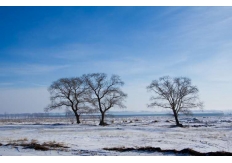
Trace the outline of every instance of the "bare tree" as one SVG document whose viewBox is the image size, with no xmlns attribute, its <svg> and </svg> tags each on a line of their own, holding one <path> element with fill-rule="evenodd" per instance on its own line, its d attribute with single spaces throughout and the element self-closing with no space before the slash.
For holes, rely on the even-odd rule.
<svg viewBox="0 0 232 163">
<path fill-rule="evenodd" d="M 86 100 L 85 102 L 85 97 L 87 93 L 88 90 L 86 85 L 82 78 L 76 77 L 74 78 L 62 78 L 52 83 L 48 90 L 49 91 L 51 96 L 50 95 L 51 104 L 47 106 L 44 110 L 47 111 L 64 107 L 71 108 L 76 118 L 76 123 L 80 124 L 80 114 L 84 112 L 89 109 L 89 108 L 85 106 Z"/>
<path fill-rule="evenodd" d="M 112 75 L 110 79 L 107 79 L 107 75 L 104 73 L 93 73 L 91 74 L 84 75 L 85 80 L 90 89 L 92 93 L 87 95 L 89 95 L 88 100 L 89 102 L 94 108 L 99 110 L 101 114 L 100 124 L 98 125 L 107 125 L 104 120 L 105 116 L 105 113 L 110 109 L 114 107 L 125 108 L 125 107 L 122 103 L 127 96 L 119 87 L 124 85 L 124 81 L 121 81 L 120 77 L 116 75 Z"/>
<path fill-rule="evenodd" d="M 190 109 L 200 107 L 198 108 L 203 108 L 203 103 L 199 101 L 198 93 L 199 91 L 197 87 L 196 86 L 192 86 L 191 81 L 189 78 L 183 77 L 172 78 L 168 76 L 164 76 L 166 77 L 162 77 L 157 80 L 152 81 L 152 83 L 147 87 L 148 91 L 152 91 L 155 92 L 156 96 L 150 97 L 153 102 L 149 105 L 147 106 L 152 107 L 158 107 L 171 109 L 173 112 L 177 126 L 181 126 L 183 125 L 179 123 L 178 116 L 181 111 L 182 112 L 186 114 L 190 113 Z"/>
</svg>

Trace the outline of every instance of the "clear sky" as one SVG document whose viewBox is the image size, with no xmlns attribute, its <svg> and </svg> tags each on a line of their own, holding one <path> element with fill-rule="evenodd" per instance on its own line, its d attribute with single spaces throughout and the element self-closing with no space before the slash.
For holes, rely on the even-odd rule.
<svg viewBox="0 0 232 163">
<path fill-rule="evenodd" d="M 156 109 L 147 108 L 151 94 L 147 92 L 146 87 L 153 80 L 168 74 L 173 77 L 184 76 L 191 78 L 193 84 L 199 88 L 200 99 L 204 102 L 206 110 L 232 110 L 232 47 L 232 7 L 0 7 L 0 113 L 43 112 L 43 108 L 49 104 L 49 94 L 47 89 L 52 82 L 63 77 L 69 77 L 80 76 L 85 73 L 101 72 L 119 75 L 125 83 L 123 89 L 128 95 L 126 104 L 128 111 L 153 111 Z"/>
</svg>

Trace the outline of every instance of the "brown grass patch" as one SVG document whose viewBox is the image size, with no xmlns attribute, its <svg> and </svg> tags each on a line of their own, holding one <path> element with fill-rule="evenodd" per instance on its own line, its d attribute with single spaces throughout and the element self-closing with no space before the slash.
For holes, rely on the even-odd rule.
<svg viewBox="0 0 232 163">
<path fill-rule="evenodd" d="M 223 151 L 213 152 L 202 153 L 189 148 L 184 149 L 179 151 L 174 149 L 175 150 L 162 150 L 162 149 L 158 147 L 159 148 L 153 147 L 147 147 L 131 148 L 119 147 L 115 147 L 113 148 L 102 148 L 105 150 L 115 151 L 122 152 L 132 151 L 145 152 L 162 152 L 166 153 L 169 152 L 177 154 L 185 154 L 193 156 L 232 156 L 232 153 Z"/>
<path fill-rule="evenodd" d="M 17 139 L 19 140 L 15 140 L 11 141 L 7 144 L 4 146 L 21 146 L 25 149 L 32 149 L 44 151 L 51 150 L 55 150 L 60 149 L 58 150 L 63 150 L 67 148 L 70 148 L 61 143 L 58 143 L 54 141 L 44 142 L 43 144 L 39 144 L 37 140 L 33 139 L 29 142 L 28 143 L 27 139 Z"/>
</svg>

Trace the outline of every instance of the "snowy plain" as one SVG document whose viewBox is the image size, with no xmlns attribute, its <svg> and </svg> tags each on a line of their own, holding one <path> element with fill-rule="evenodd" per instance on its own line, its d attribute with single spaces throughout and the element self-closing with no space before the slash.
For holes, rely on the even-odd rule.
<svg viewBox="0 0 232 163">
<path fill-rule="evenodd" d="M 180 117 L 180 121 L 184 126 L 183 128 L 179 127 L 175 127 L 175 122 L 173 117 L 169 116 L 137 116 L 133 117 L 121 117 L 107 118 L 106 122 L 110 125 L 104 126 L 98 126 L 99 120 L 97 119 L 84 119 L 81 124 L 72 124 L 73 120 L 65 118 L 46 118 L 30 119 L 0 120 L 0 143 L 2 144 L 0 147 L 0 155 L 7 156 L 26 156 L 30 155 L 35 156 L 64 156 L 62 155 L 71 156 L 75 155 L 78 156 L 133 156 L 157 156 L 178 155 L 173 153 L 151 152 L 144 152 L 134 151 L 122 152 L 103 150 L 106 148 L 122 147 L 127 148 L 131 147 L 135 148 L 140 147 L 159 147 L 162 149 L 173 149 L 180 150 L 188 148 L 201 152 L 212 152 L 221 151 L 232 152 L 232 116 L 226 116 L 196 117 L 192 116 Z M 43 151 L 32 149 L 25 149 L 21 146 L 6 146 L 6 144 L 19 141 L 19 140 L 30 141 L 36 141 L 41 144 L 45 142 L 54 142 L 61 143 L 70 148 L 63 150 L 53 150 Z"/>
</svg>

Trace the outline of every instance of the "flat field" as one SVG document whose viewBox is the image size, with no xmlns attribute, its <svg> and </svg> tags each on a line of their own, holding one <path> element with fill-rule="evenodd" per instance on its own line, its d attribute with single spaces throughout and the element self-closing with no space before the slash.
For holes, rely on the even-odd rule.
<svg viewBox="0 0 232 163">
<path fill-rule="evenodd" d="M 194 117 L 181 117 L 180 120 L 184 127 L 175 127 L 174 117 L 168 116 L 136 116 L 138 117 L 108 118 L 107 119 L 108 126 L 99 126 L 98 123 L 99 123 L 98 119 L 84 119 L 81 124 L 71 124 L 72 120 L 64 118 L 48 118 L 28 119 L 0 120 L 0 155 L 10 156 L 21 155 L 26 156 L 30 155 L 37 156 L 35 155 L 43 156 L 50 155 L 54 156 L 61 155 L 66 155 L 70 156 L 75 155 L 79 156 L 86 155 L 90 156 L 97 155 L 101 156 L 106 155 L 114 156 L 117 155 L 136 156 L 143 155 L 157 156 L 168 155 L 190 155 L 192 154 L 177 152 L 167 152 L 146 150 L 135 150 L 140 148 L 159 148 L 162 150 L 173 150 L 180 151 L 187 148 L 195 151 L 204 153 L 211 152 L 232 152 L 232 116 Z M 136 149 L 134 150 L 127 150 L 123 151 L 111 150 L 106 150 L 110 148 L 125 149 Z M 39 148 L 35 146 L 39 144 Z"/>
</svg>

